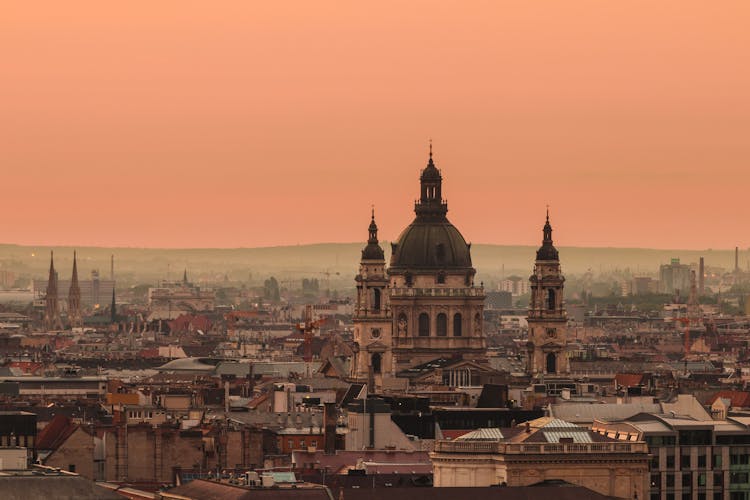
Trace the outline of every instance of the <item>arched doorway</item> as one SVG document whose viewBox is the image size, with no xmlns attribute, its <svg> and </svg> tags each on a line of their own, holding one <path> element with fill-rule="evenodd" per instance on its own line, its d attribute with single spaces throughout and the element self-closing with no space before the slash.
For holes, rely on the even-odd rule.
<svg viewBox="0 0 750 500">
<path fill-rule="evenodd" d="M 546 372 L 549 373 L 556 373 L 557 364 L 556 359 L 556 354 L 552 353 L 548 353 L 546 357 Z"/>
</svg>

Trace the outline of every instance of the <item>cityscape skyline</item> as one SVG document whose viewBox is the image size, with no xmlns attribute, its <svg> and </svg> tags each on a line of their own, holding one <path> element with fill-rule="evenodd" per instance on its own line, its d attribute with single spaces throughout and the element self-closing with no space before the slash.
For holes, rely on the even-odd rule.
<svg viewBox="0 0 750 500">
<path fill-rule="evenodd" d="M 534 245 L 544 206 L 550 204 L 561 235 L 560 245 L 697 249 L 745 247 L 736 230 L 744 224 L 745 158 L 749 157 L 748 131 L 750 70 L 738 62 L 747 59 L 750 37 L 744 25 L 750 6 L 738 1 L 710 7 L 701 2 L 601 3 L 581 0 L 562 6 L 478 4 L 470 8 L 422 2 L 364 8 L 323 2 L 286 9 L 227 1 L 220 9 L 197 5 L 128 6 L 116 12 L 102 5 L 51 4 L 44 10 L 14 4 L 0 22 L 6 52 L 0 137 L 6 188 L 0 201 L 2 234 L 6 243 L 187 248 L 228 248 L 361 241 L 370 206 L 375 203 L 384 239 L 395 240 L 408 219 L 407 208 L 416 196 L 412 184 L 426 161 L 428 137 L 434 139 L 436 163 L 449 183 L 450 218 L 473 243 Z"/>
</svg>

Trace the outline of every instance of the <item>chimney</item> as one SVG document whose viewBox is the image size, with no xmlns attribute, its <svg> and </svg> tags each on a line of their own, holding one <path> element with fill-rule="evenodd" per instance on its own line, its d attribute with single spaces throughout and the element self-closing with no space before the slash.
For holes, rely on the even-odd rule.
<svg viewBox="0 0 750 500">
<path fill-rule="evenodd" d="M 531 433 L 530 423 L 527 421 L 525 424 L 525 432 L 527 433 Z"/>
<path fill-rule="evenodd" d="M 699 262 L 699 266 L 698 287 L 698 292 L 700 296 L 704 295 L 704 281 L 705 273 L 704 258 L 700 256 Z"/>
<path fill-rule="evenodd" d="M 324 441 L 324 450 L 326 455 L 330 455 L 335 454 L 336 430 L 337 413 L 335 403 L 324 403 L 324 426 L 325 430 Z"/>
</svg>

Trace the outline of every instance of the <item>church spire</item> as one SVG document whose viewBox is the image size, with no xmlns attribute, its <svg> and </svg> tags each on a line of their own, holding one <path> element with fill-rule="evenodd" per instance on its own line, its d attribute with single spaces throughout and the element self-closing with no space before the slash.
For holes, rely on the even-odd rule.
<svg viewBox="0 0 750 500">
<path fill-rule="evenodd" d="M 537 261 L 552 261 L 559 260 L 559 255 L 557 249 L 554 247 L 552 237 L 552 228 L 549 217 L 549 207 L 547 207 L 546 220 L 543 230 L 543 238 L 542 245 L 537 252 Z"/>
<path fill-rule="evenodd" d="M 77 266 L 77 256 L 74 250 L 73 268 L 72 271 L 71 281 L 68 293 L 68 317 L 71 327 L 82 326 L 81 307 L 80 308 L 81 296 L 78 279 Z"/>
<path fill-rule="evenodd" d="M 368 244 L 378 244 L 378 228 L 376 224 L 375 219 L 374 204 L 372 207 L 371 222 L 368 228 L 369 236 L 368 240 Z"/>
<path fill-rule="evenodd" d="M 372 205 L 371 220 L 368 230 L 368 244 L 362 251 L 362 260 L 384 260 L 384 250 L 380 247 L 378 237 L 378 228 L 375 219 L 374 205 Z"/>
<path fill-rule="evenodd" d="M 48 283 L 46 291 L 46 298 L 45 321 L 46 327 L 51 330 L 57 328 L 62 329 L 62 325 L 59 312 L 58 293 L 58 285 L 57 274 L 54 267 L 54 254 L 52 250 L 51 252 L 49 274 Z"/>
</svg>

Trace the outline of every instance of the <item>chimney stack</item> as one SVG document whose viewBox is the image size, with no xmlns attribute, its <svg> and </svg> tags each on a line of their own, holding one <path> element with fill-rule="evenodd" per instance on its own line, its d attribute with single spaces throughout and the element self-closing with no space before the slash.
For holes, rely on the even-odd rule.
<svg viewBox="0 0 750 500">
<path fill-rule="evenodd" d="M 698 292 L 700 296 L 704 295 L 704 281 L 705 275 L 704 258 L 700 256 L 699 263 L 698 288 Z"/>
</svg>

